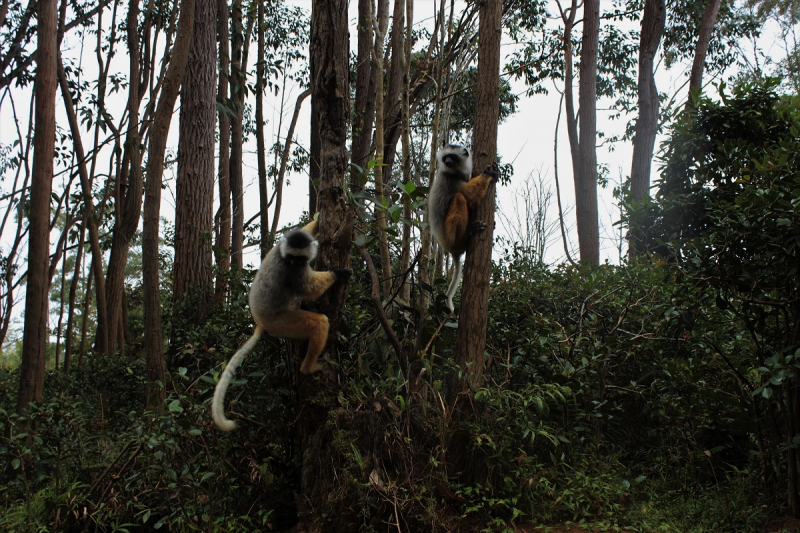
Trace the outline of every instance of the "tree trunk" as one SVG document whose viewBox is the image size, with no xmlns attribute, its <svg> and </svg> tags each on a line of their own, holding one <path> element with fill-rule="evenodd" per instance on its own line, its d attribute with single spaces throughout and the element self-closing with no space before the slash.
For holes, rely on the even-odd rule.
<svg viewBox="0 0 800 533">
<path fill-rule="evenodd" d="M 349 267 L 353 230 L 352 214 L 346 204 L 345 181 L 348 159 L 346 142 L 348 117 L 350 112 L 348 82 L 349 70 L 348 61 L 349 41 L 347 0 L 315 0 L 312 5 L 311 30 L 309 59 L 312 104 L 318 118 L 320 147 L 320 178 L 318 190 L 320 253 L 316 264 L 340 268 Z M 337 528 L 337 524 L 348 520 L 341 508 L 328 503 L 335 479 L 333 473 L 334 463 L 326 459 L 328 451 L 319 447 L 319 442 L 333 438 L 325 422 L 331 407 L 328 394 L 316 394 L 320 387 L 330 386 L 331 382 L 317 381 L 319 388 L 307 382 L 299 389 L 298 412 L 305 413 L 298 422 L 298 434 L 303 452 L 301 483 L 302 497 L 297 499 L 302 503 L 298 513 L 302 521 L 312 522 L 323 512 L 334 518 L 327 530 L 348 532 L 349 528 Z M 329 317 L 331 338 L 335 338 L 346 295 L 347 284 L 337 282 L 320 301 L 319 309 Z"/>
<path fill-rule="evenodd" d="M 638 202 L 649 196 L 651 168 L 655 140 L 658 128 L 659 101 L 654 76 L 654 59 L 664 33 L 666 10 L 664 0 L 646 0 L 642 20 L 639 55 L 638 93 L 639 113 L 633 140 L 633 151 L 630 188 L 632 200 Z M 631 252 L 635 248 L 631 242 Z"/>
<path fill-rule="evenodd" d="M 266 155 L 266 151 L 263 126 L 264 121 L 263 102 L 264 71 L 265 53 L 265 32 L 264 23 L 265 13 L 263 2 L 259 2 L 257 7 L 258 17 L 258 39 L 256 93 L 256 127 L 259 195 L 261 235 L 260 250 L 262 259 L 266 256 L 270 248 L 270 228 L 269 224 Z"/>
<path fill-rule="evenodd" d="M 473 390 L 482 383 L 484 370 L 484 356 L 488 315 L 488 295 L 494 225 L 495 197 L 495 186 L 493 183 L 475 213 L 475 220 L 484 221 L 488 225 L 485 231 L 475 234 L 468 245 L 465 262 L 455 359 L 456 364 L 464 370 L 463 379 L 453 375 L 448 386 L 448 398 L 453 403 L 460 392 Z M 487 0 L 479 10 L 478 51 L 478 74 L 476 90 L 476 111 L 473 136 L 473 171 L 479 173 L 488 165 L 496 161 L 497 147 L 497 128 L 499 121 L 500 52 L 502 0 Z"/>
<path fill-rule="evenodd" d="M 579 88 L 579 163 L 574 176 L 575 186 L 577 226 L 581 260 L 593 264 L 599 264 L 599 228 L 597 195 L 596 118 L 597 91 L 596 90 L 599 29 L 599 0 L 584 0 L 584 13 Z"/>
<path fill-rule="evenodd" d="M 81 138 L 78 120 L 70 94 L 66 74 L 59 54 L 57 52 L 57 75 L 75 149 L 78 162 L 78 173 L 80 178 L 84 204 L 84 209 L 89 213 L 86 219 L 88 224 L 92 260 L 96 267 L 94 271 L 97 299 L 96 303 L 97 315 L 96 348 L 99 353 L 108 353 L 108 324 L 106 303 L 105 282 L 103 275 L 103 256 L 99 240 L 99 231 L 95 217 L 92 195 L 92 186 L 89 178 L 90 174 L 86 166 L 86 157 Z"/>
<path fill-rule="evenodd" d="M 351 186 L 354 190 L 360 190 L 367 179 L 365 172 L 370 152 L 370 143 L 375 110 L 374 88 L 375 78 L 372 73 L 372 64 L 371 57 L 373 28 L 372 30 L 371 0 L 358 0 L 358 43 L 356 65 L 355 99 L 353 111 L 352 136 L 352 162 L 354 167 L 351 173 Z"/>
<path fill-rule="evenodd" d="M 213 198 L 214 176 L 216 55 L 216 5 L 214 0 L 197 0 L 194 27 L 184 83 L 181 92 L 180 133 L 177 161 L 175 243 L 175 259 L 173 271 L 173 296 L 178 316 L 194 323 L 204 320 L 209 312 L 213 286 L 211 266 L 211 249 L 209 239 L 213 229 Z"/>
<path fill-rule="evenodd" d="M 75 313 L 75 304 L 77 292 L 77 288 L 83 271 L 83 260 L 85 236 L 85 227 L 86 217 L 84 217 L 84 227 L 81 228 L 76 252 L 75 266 L 69 292 L 68 316 L 65 340 L 64 366 L 63 370 L 65 374 L 69 374 L 71 368 L 71 364 L 73 343 L 73 336 Z"/>
<path fill-rule="evenodd" d="M 52 188 L 55 142 L 55 99 L 57 68 L 57 2 L 53 0 L 39 0 L 37 7 L 38 20 L 36 61 L 37 65 L 34 89 L 35 106 L 33 175 L 29 202 L 29 240 L 27 281 L 20 380 L 17 401 L 17 412 L 23 413 L 31 402 L 42 401 L 46 359 L 45 353 L 48 337 L 47 325 L 48 311 L 48 274 L 50 202 Z"/>
<path fill-rule="evenodd" d="M 413 39 L 413 0 L 405 0 L 406 8 L 406 34 L 402 40 L 402 53 L 400 53 L 402 76 L 401 111 L 402 149 L 403 182 L 412 181 L 411 170 L 410 110 L 410 67 Z M 410 265 L 411 227 L 409 223 L 403 223 L 403 244 L 401 253 L 400 270 L 403 274 L 407 271 Z M 410 301 L 410 294 L 411 285 L 404 276 L 401 282 L 403 287 L 399 294 L 407 305 Z M 404 217 L 409 221 L 412 217 L 410 201 L 407 195 L 404 199 Z"/>
<path fill-rule="evenodd" d="M 276 181 L 275 206 L 271 230 L 271 234 L 276 235 L 279 222 L 282 203 L 283 185 L 288 161 L 295 131 L 303 101 L 311 94 L 311 90 L 307 89 L 300 94 L 297 99 L 287 135 L 283 148 L 278 176 Z"/>
<path fill-rule="evenodd" d="M 378 230 L 379 245 L 381 260 L 382 288 L 384 297 L 388 298 L 391 292 L 392 270 L 386 229 L 387 225 L 383 176 L 384 130 L 384 42 L 388 24 L 388 0 L 378 0 L 378 8 L 377 15 L 373 22 L 375 33 L 373 52 L 373 69 L 376 73 L 375 112 L 375 165 L 373 174 L 375 182 L 375 214 Z"/>
<path fill-rule="evenodd" d="M 690 76 L 689 91 L 690 95 L 702 89 L 702 81 L 704 70 L 705 62 L 715 22 L 721 5 L 721 0 L 709 0 L 704 13 L 701 25 L 698 31 L 698 36 L 695 48 L 695 53 Z"/>
<path fill-rule="evenodd" d="M 139 83 L 133 80 L 139 80 L 139 71 L 138 0 L 130 0 L 127 21 L 127 31 L 129 62 L 129 87 L 128 108 L 129 124 L 126 141 L 126 153 L 130 166 L 127 183 L 120 184 L 116 201 L 117 216 L 113 234 L 111 253 L 106 276 L 106 297 L 108 316 L 108 351 L 112 352 L 124 349 L 124 327 L 122 315 L 125 268 L 127 264 L 130 241 L 134 236 L 138 227 L 142 204 L 142 185 L 141 154 L 139 134 Z"/>
<path fill-rule="evenodd" d="M 187 66 L 194 24 L 195 0 L 182 0 L 180 19 L 170 63 L 154 117 L 148 149 L 147 174 L 143 222 L 143 299 L 146 371 L 147 382 L 153 384 L 159 380 L 163 384 L 165 377 L 165 365 L 163 353 L 163 335 L 161 323 L 161 300 L 159 276 L 159 223 L 164 156 L 169 128 L 176 100 Z M 163 404 L 165 396 L 164 388 L 149 384 L 146 393 L 147 404 L 151 406 Z"/>
<path fill-rule="evenodd" d="M 230 143 L 231 121 L 225 108 L 219 112 L 219 154 L 218 171 L 219 207 L 216 216 L 215 230 L 216 234 L 215 259 L 218 271 L 215 289 L 215 303 L 222 303 L 226 300 L 228 289 L 228 279 L 226 274 L 230 269 L 231 228 Z M 218 98 L 224 108 L 230 105 L 228 94 L 229 81 L 228 77 L 230 56 L 229 31 L 228 27 L 229 19 L 229 13 L 227 0 L 218 0 L 218 11 L 217 28 L 219 39 L 219 65 Z"/>
<path fill-rule="evenodd" d="M 230 79 L 231 99 L 235 112 L 235 116 L 231 126 L 230 182 L 233 204 L 232 236 L 231 245 L 231 260 L 233 265 L 239 269 L 243 268 L 244 221 L 243 182 L 243 117 L 244 95 L 246 88 L 246 74 L 242 56 L 243 52 L 244 32 L 242 21 L 242 0 L 233 0 L 231 17 L 232 31 L 232 62 Z"/>
</svg>

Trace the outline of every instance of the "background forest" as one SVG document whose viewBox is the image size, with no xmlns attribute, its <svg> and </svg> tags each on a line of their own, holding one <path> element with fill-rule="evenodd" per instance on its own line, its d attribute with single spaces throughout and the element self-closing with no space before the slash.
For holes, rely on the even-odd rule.
<svg viewBox="0 0 800 533">
<path fill-rule="evenodd" d="M 800 530 L 800 282 L 800 73 L 796 35 L 800 6 L 793 0 L 618 0 L 352 1 L 144 0 L 0 0 L 0 531 L 486 531 L 767 532 Z M 211 423 L 209 404 L 224 364 L 254 330 L 246 298 L 257 264 L 285 230 L 317 215 L 320 221 L 318 268 L 353 268 L 353 276 L 312 305 L 332 323 L 323 371 L 307 377 L 299 372 L 303 344 L 264 336 L 229 388 L 226 409 L 238 430 L 224 434 Z M 471 145 L 476 172 L 497 160 L 502 176 L 475 212 L 479 220 L 497 220 L 469 244 L 455 315 L 444 304 L 450 263 L 427 229 L 426 199 L 436 168 L 435 149 L 448 141 Z M 513 122 L 512 136 L 547 140 L 548 160 L 506 151 L 502 139 Z M 514 122 L 544 94 L 558 123 Z M 617 213 L 610 228 L 602 223 L 604 210 Z"/>
</svg>

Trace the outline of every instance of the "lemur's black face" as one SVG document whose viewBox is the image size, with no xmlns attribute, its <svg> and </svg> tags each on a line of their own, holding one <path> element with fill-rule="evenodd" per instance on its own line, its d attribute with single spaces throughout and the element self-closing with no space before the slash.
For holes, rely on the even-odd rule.
<svg viewBox="0 0 800 533">
<path fill-rule="evenodd" d="M 463 161 L 469 157 L 469 153 L 467 149 L 458 145 L 451 144 L 447 148 L 447 152 L 442 157 L 442 163 L 449 168 L 456 168 L 460 167 Z"/>
</svg>

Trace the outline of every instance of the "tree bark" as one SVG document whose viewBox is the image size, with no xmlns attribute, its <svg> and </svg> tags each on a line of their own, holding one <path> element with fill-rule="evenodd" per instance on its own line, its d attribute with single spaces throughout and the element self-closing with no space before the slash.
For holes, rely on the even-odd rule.
<svg viewBox="0 0 800 533">
<path fill-rule="evenodd" d="M 413 0 L 405 0 L 406 8 L 406 26 L 400 29 L 406 31 L 405 36 L 401 38 L 402 44 L 402 50 L 400 55 L 402 75 L 401 111 L 402 149 L 402 178 L 404 182 L 412 181 L 411 168 L 410 110 L 410 68 L 413 40 Z M 409 223 L 403 223 L 403 241 L 400 264 L 400 272 L 406 273 L 410 265 L 411 227 Z M 406 304 L 410 303 L 411 287 L 404 276 L 401 281 L 403 284 L 400 293 L 401 297 Z M 409 196 L 404 196 L 404 217 L 410 221 L 412 216 Z"/>
<path fill-rule="evenodd" d="M 666 16 L 665 0 L 646 0 L 642 19 L 639 54 L 638 95 L 639 109 L 639 117 L 636 124 L 634 137 L 630 188 L 632 200 L 638 202 L 649 196 L 651 168 L 655 140 L 658 128 L 659 99 L 654 77 L 654 59 L 660 44 L 664 31 Z M 635 248 L 631 243 L 631 252 Z"/>
<path fill-rule="evenodd" d="M 242 0 L 233 0 L 231 17 L 232 31 L 232 62 L 230 80 L 231 99 L 235 113 L 231 128 L 230 182 L 233 204 L 232 237 L 231 244 L 231 260 L 233 265 L 239 269 L 243 268 L 244 225 L 243 178 L 243 116 L 244 96 L 246 88 L 246 67 L 243 63 L 243 54 L 244 32 L 242 21 Z"/>
<path fill-rule="evenodd" d="M 231 220 L 230 150 L 230 138 L 231 122 L 226 108 L 230 106 L 230 102 L 228 94 L 229 81 L 228 76 L 230 65 L 229 13 L 227 0 L 218 0 L 218 11 L 217 28 L 219 40 L 219 63 L 218 100 L 223 106 L 219 113 L 219 154 L 218 171 L 219 207 L 216 216 L 215 230 L 216 234 L 215 259 L 218 271 L 215 289 L 215 303 L 222 303 L 226 300 L 228 289 L 228 279 L 226 274 L 230 269 L 231 258 L 230 254 L 232 225 Z"/>
<path fill-rule="evenodd" d="M 370 143 L 375 110 L 374 88 L 375 78 L 373 74 L 371 56 L 373 31 L 372 27 L 371 0 L 358 0 L 357 50 L 355 96 L 352 129 L 352 163 L 359 168 L 353 167 L 351 183 L 352 190 L 360 190 L 367 179 L 365 172 L 370 152 Z"/>
<path fill-rule="evenodd" d="M 47 325 L 48 311 L 48 272 L 50 205 L 53 175 L 55 140 L 55 99 L 57 68 L 57 0 L 39 0 L 37 7 L 38 20 L 36 61 L 37 65 L 34 88 L 35 108 L 34 135 L 34 155 L 29 206 L 29 240 L 27 281 L 20 381 L 17 400 L 17 411 L 22 414 L 32 402 L 42 401 L 46 359 L 45 353 L 48 337 Z"/>
<path fill-rule="evenodd" d="M 454 374 L 451 378 L 448 389 L 449 400 L 453 403 L 461 392 L 474 390 L 482 383 L 484 370 L 484 357 L 488 316 L 488 295 L 494 227 L 495 195 L 495 185 L 491 184 L 475 215 L 475 220 L 484 221 L 488 225 L 485 231 L 475 234 L 468 245 L 465 262 L 455 359 L 456 364 L 465 371 L 461 381 Z M 488 0 L 480 7 L 478 38 L 478 73 L 476 91 L 476 112 L 473 135 L 473 171 L 479 174 L 486 166 L 496 160 L 497 148 L 497 128 L 499 120 L 500 53 L 502 0 Z"/>
<path fill-rule="evenodd" d="M 69 374 L 71 368 L 71 364 L 73 347 L 73 337 L 75 313 L 75 304 L 77 292 L 77 288 L 83 271 L 82 267 L 83 263 L 86 217 L 84 217 L 84 224 L 80 231 L 76 253 L 75 266 L 69 292 L 68 315 L 67 327 L 65 336 L 64 373 Z"/>
<path fill-rule="evenodd" d="M 263 2 L 259 2 L 257 7 L 258 19 L 257 77 L 256 82 L 256 126 L 258 170 L 261 240 L 260 244 L 261 260 L 266 256 L 270 248 L 270 230 L 269 221 L 266 158 L 266 150 L 263 126 L 264 119 L 263 104 L 264 71 L 265 51 L 265 31 L 264 24 L 265 12 Z"/>
<path fill-rule="evenodd" d="M 704 13 L 701 25 L 698 31 L 698 36 L 695 48 L 695 53 L 690 76 L 689 91 L 690 95 L 701 90 L 706 56 L 708 51 L 714 26 L 721 4 L 721 0 L 709 0 Z"/>
<path fill-rule="evenodd" d="M 579 86 L 579 163 L 574 176 L 575 186 L 577 226 L 581 260 L 593 264 L 599 264 L 599 229 L 597 191 L 596 122 L 598 42 L 599 36 L 599 0 L 584 0 L 584 13 Z"/>
<path fill-rule="evenodd" d="M 384 296 L 388 297 L 391 292 L 392 270 L 386 229 L 387 225 L 386 213 L 384 209 L 385 201 L 383 174 L 384 132 L 384 42 L 388 24 L 388 0 L 378 0 L 378 8 L 377 15 L 373 22 L 375 33 L 373 52 L 373 69 L 376 73 L 375 110 L 375 166 L 373 170 L 376 203 L 374 213 L 377 221 L 379 245 L 381 260 L 382 288 Z"/>
<path fill-rule="evenodd" d="M 333 268 L 344 268 L 350 265 L 350 251 L 353 233 L 352 215 L 346 203 L 345 181 L 348 159 L 346 142 L 349 112 L 349 61 L 348 0 L 315 0 L 312 5 L 310 48 L 309 53 L 312 106 L 316 113 L 319 130 L 320 149 L 319 153 L 320 177 L 318 190 L 320 254 L 316 261 L 320 265 L 329 265 Z M 297 428 L 303 454 L 301 485 L 303 497 L 298 499 L 302 504 L 298 512 L 301 520 L 313 521 L 322 512 L 337 515 L 328 531 L 345 531 L 350 529 L 336 529 L 336 521 L 343 519 L 341 509 L 329 507 L 333 463 L 319 459 L 325 457 L 316 442 L 327 439 L 329 430 L 324 422 L 331 407 L 324 394 L 316 395 L 318 388 L 307 382 L 299 389 L 298 407 L 305 414 L 298 422 Z M 338 282 L 319 301 L 320 311 L 329 316 L 331 337 L 335 338 L 346 295 L 347 284 Z"/>
<path fill-rule="evenodd" d="M 147 176 L 143 221 L 143 300 L 146 370 L 147 383 L 146 400 L 150 406 L 162 404 L 166 395 L 164 389 L 155 385 L 156 381 L 165 382 L 165 365 L 163 353 L 163 335 L 161 323 L 161 300 L 159 276 L 159 223 L 164 156 L 169 128 L 178 94 L 187 66 L 194 24 L 195 0 L 182 0 L 179 25 L 163 87 L 153 121 L 148 149 Z"/>
<path fill-rule="evenodd" d="M 216 5 L 214 0 L 196 0 L 194 28 L 184 83 L 181 92 L 180 135 L 177 158 L 175 244 L 175 259 L 173 271 L 173 295 L 177 314 L 184 319 L 195 322 L 204 320 L 210 311 L 210 302 L 213 291 L 210 238 L 213 228 L 214 149 L 215 145 L 216 27 Z"/>
<path fill-rule="evenodd" d="M 139 121 L 140 84 L 133 80 L 139 80 L 139 67 L 140 63 L 138 29 L 139 0 L 130 0 L 127 21 L 127 32 L 129 63 L 129 88 L 128 107 L 129 125 L 127 134 L 125 151 L 130 165 L 127 182 L 120 184 L 116 201 L 117 215 L 113 233 L 111 253 L 106 276 L 106 306 L 108 313 L 108 352 L 124 350 L 124 327 L 122 315 L 125 268 L 127 264 L 130 241 L 134 236 L 138 227 L 143 199 Z"/>
</svg>

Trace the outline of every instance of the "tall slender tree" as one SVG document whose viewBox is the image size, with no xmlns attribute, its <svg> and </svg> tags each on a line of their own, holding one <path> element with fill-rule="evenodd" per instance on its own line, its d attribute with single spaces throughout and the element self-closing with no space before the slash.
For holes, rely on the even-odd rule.
<svg viewBox="0 0 800 533">
<path fill-rule="evenodd" d="M 40 0 L 37 5 L 37 28 L 36 73 L 34 89 L 35 106 L 33 175 L 29 203 L 29 233 L 28 266 L 20 381 L 17 400 L 17 412 L 23 412 L 31 402 L 42 401 L 46 360 L 45 353 L 48 337 L 47 321 L 48 315 L 48 270 L 50 215 L 50 203 L 54 164 L 53 155 L 55 148 L 55 101 L 57 70 L 57 0 Z"/>
<path fill-rule="evenodd" d="M 721 5 L 721 0 L 708 0 L 698 32 L 695 48 L 695 53 L 691 70 L 689 88 L 690 94 L 701 90 L 706 58 L 709 48 L 714 27 Z"/>
<path fill-rule="evenodd" d="M 349 96 L 349 63 L 348 0 L 314 0 L 312 6 L 309 66 L 312 104 L 319 130 L 320 149 L 319 153 L 320 177 L 318 192 L 319 220 L 320 233 L 318 237 L 320 253 L 316 260 L 318 264 L 329 265 L 336 269 L 350 266 L 350 251 L 353 235 L 353 216 L 347 205 L 345 192 L 348 157 L 346 141 L 350 109 Z M 315 398 L 316 386 L 303 386 L 298 395 L 299 409 L 306 414 L 297 425 L 299 439 L 305 451 L 301 485 L 304 498 L 310 504 L 298 510 L 302 518 L 311 518 L 312 510 L 315 517 L 319 509 L 328 509 L 329 472 L 320 472 L 319 468 L 328 469 L 333 465 L 322 465 L 313 460 L 317 432 L 325 431 L 325 421 L 329 408 L 325 393 Z M 334 339 L 341 317 L 348 286 L 344 283 L 336 283 L 319 302 L 321 311 L 328 316 L 330 323 L 330 334 Z"/>
<path fill-rule="evenodd" d="M 122 318 L 124 282 L 124 275 L 131 241 L 138 227 L 143 198 L 140 140 L 139 136 L 140 70 L 139 34 L 138 30 L 139 0 L 130 0 L 126 23 L 129 59 L 128 112 L 128 130 L 126 135 L 125 148 L 126 159 L 129 163 L 129 170 L 125 167 L 120 175 L 125 181 L 118 186 L 116 204 L 116 220 L 112 240 L 111 254 L 108 266 L 105 285 L 108 316 L 108 351 L 124 350 L 124 326 Z"/>
<path fill-rule="evenodd" d="M 215 229 L 216 233 L 215 248 L 217 272 L 215 291 L 215 302 L 220 303 L 226 299 L 228 284 L 228 279 L 226 275 L 230 268 L 231 228 L 230 143 L 231 121 L 229 111 L 229 75 L 230 61 L 229 12 L 227 0 L 218 0 L 218 11 L 217 26 L 219 45 L 219 74 L 217 98 L 220 104 L 219 119 L 219 140 L 218 176 L 219 206 L 215 218 Z"/>
<path fill-rule="evenodd" d="M 635 127 L 630 185 L 632 201 L 640 201 L 649 195 L 652 158 L 658 126 L 659 100 L 654 74 L 654 59 L 660 44 L 664 31 L 666 16 L 665 0 L 646 0 L 641 25 L 639 53 L 638 93 L 639 115 Z"/>
<path fill-rule="evenodd" d="M 597 187 L 598 176 L 596 147 L 597 137 L 596 117 L 597 113 L 597 79 L 599 32 L 599 0 L 584 0 L 583 31 L 581 45 L 581 61 L 579 69 L 579 122 L 580 130 L 578 139 L 579 145 L 579 154 L 578 167 L 574 169 L 574 178 L 578 235 L 581 260 L 594 264 L 599 264 L 599 229 Z"/>
<path fill-rule="evenodd" d="M 453 403 L 460 392 L 476 388 L 483 380 L 485 347 L 488 316 L 488 295 L 493 237 L 493 224 L 495 205 L 495 185 L 492 184 L 476 212 L 476 219 L 489 222 L 486 230 L 475 235 L 468 246 L 465 261 L 455 359 L 456 364 L 465 369 L 462 382 L 454 375 L 449 385 L 447 394 Z M 479 13 L 478 52 L 478 74 L 476 90 L 476 110 L 473 134 L 473 170 L 479 173 L 497 158 L 497 128 L 499 120 L 500 54 L 500 44 L 502 32 L 502 0 L 488 0 L 481 5 Z"/>
<path fill-rule="evenodd" d="M 231 38 L 232 58 L 230 80 L 231 101 L 233 105 L 234 115 L 231 125 L 230 180 L 233 208 L 231 250 L 231 260 L 233 265 L 239 269 L 243 267 L 244 224 L 243 149 L 244 136 L 243 131 L 244 106 L 246 87 L 246 66 L 243 56 L 245 37 L 245 32 L 243 23 L 242 0 L 234 0 L 231 9 Z"/>
<path fill-rule="evenodd" d="M 165 371 L 159 275 L 159 237 L 161 193 L 163 178 L 163 165 L 169 128 L 178 94 L 186 71 L 194 26 L 195 0 L 181 0 L 178 29 L 163 87 L 154 116 L 148 150 L 143 221 L 143 242 L 142 246 L 143 274 L 143 299 L 146 375 L 149 384 L 146 394 L 147 405 L 157 405 L 163 402 L 165 395 L 163 387 L 156 386 L 158 382 L 164 383 Z"/>
<path fill-rule="evenodd" d="M 191 303 L 178 311 L 183 318 L 190 320 L 201 320 L 207 316 L 213 288 L 210 239 L 213 229 L 213 212 L 216 74 L 216 2 L 212 0 L 196 0 L 194 27 L 185 81 L 182 87 L 178 152 L 178 166 L 176 187 L 175 256 L 173 275 L 174 301 L 178 304 Z"/>
</svg>

